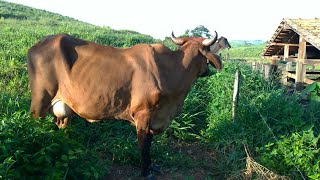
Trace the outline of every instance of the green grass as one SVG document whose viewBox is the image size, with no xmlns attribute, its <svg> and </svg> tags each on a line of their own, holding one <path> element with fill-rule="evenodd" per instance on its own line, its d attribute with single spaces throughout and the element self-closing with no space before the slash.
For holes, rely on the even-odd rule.
<svg viewBox="0 0 320 180">
<path fill-rule="evenodd" d="M 265 80 L 258 75 L 251 71 L 250 67 L 242 63 L 232 62 L 224 62 L 224 69 L 220 72 L 212 71 L 212 76 L 198 79 L 191 90 L 185 101 L 182 114 L 175 118 L 171 125 L 165 133 L 155 137 L 151 152 L 154 161 L 174 176 L 175 173 L 185 174 L 185 179 L 196 177 L 191 173 L 199 169 L 206 169 L 203 179 L 225 179 L 232 176 L 238 176 L 246 167 L 244 146 L 248 147 L 251 155 L 256 161 L 276 173 L 296 179 L 309 178 L 318 179 L 320 174 L 319 139 L 319 103 L 312 102 L 305 105 L 301 104 L 299 94 L 290 95 L 279 84 Z M 53 123 L 50 116 L 41 121 L 32 119 L 29 114 L 30 94 L 28 83 L 26 64 L 26 53 L 30 47 L 45 36 L 52 34 L 67 33 L 77 37 L 103 44 L 119 47 L 128 47 L 138 43 L 162 43 L 173 49 L 174 45 L 167 39 L 162 42 L 149 36 L 128 30 L 117 31 L 107 27 L 99 27 L 56 14 L 38 10 L 0 1 L 0 102 L 0 160 L 0 179 L 27 179 L 31 178 L 42 179 L 97 179 L 105 177 L 113 164 L 138 168 L 139 156 L 135 128 L 125 121 L 108 121 L 101 123 L 89 124 L 80 118 L 73 119 L 72 126 L 64 130 L 58 130 Z M 237 69 L 241 69 L 242 75 L 239 104 L 235 121 L 231 121 L 231 105 L 233 90 L 234 74 Z M 232 57 L 243 58 L 260 58 L 256 53 L 262 49 L 261 45 L 254 46 L 250 45 L 248 51 L 241 46 L 236 46 L 229 50 Z M 193 149 L 181 150 L 182 145 L 192 145 Z M 198 148 L 202 149 L 194 155 L 189 154 Z M 131 177 L 140 173 L 136 172 Z"/>
</svg>

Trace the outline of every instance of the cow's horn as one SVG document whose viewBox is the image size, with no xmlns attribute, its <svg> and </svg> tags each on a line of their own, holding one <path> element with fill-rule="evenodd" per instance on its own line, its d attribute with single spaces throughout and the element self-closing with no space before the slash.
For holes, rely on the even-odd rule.
<svg viewBox="0 0 320 180">
<path fill-rule="evenodd" d="M 182 45 L 184 42 L 182 38 L 179 38 L 175 37 L 174 32 L 173 34 L 173 30 L 172 33 L 171 38 L 173 42 L 177 45 Z"/>
<path fill-rule="evenodd" d="M 216 31 L 215 30 L 215 34 L 213 38 L 209 39 L 204 39 L 202 42 L 203 45 L 206 46 L 210 46 L 216 42 L 218 35 Z"/>
</svg>

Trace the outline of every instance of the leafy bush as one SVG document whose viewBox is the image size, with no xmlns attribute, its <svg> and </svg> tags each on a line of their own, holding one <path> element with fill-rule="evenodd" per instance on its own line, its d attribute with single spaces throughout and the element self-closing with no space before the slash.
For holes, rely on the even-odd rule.
<svg viewBox="0 0 320 180">
<path fill-rule="evenodd" d="M 313 101 L 320 102 L 320 82 L 314 82 L 314 83 L 307 86 L 304 92 L 304 94 L 308 95 L 309 96 L 309 100 Z"/>
</svg>

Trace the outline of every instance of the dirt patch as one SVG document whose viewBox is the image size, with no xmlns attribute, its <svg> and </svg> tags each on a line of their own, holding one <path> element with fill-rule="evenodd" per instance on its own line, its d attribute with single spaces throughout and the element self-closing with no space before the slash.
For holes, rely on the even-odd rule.
<svg viewBox="0 0 320 180">
<path fill-rule="evenodd" d="M 206 148 L 199 144 L 194 143 L 190 144 L 183 142 L 173 142 L 169 144 L 171 148 L 175 153 L 182 153 L 186 156 L 194 161 L 194 164 L 186 164 L 186 166 L 182 168 L 170 167 L 161 167 L 161 173 L 155 174 L 156 178 L 162 180 L 169 180 L 176 179 L 174 180 L 195 179 L 206 179 L 210 178 L 217 179 L 224 179 L 222 174 L 218 174 L 215 167 L 216 163 L 215 154 L 210 150 Z M 130 165 L 120 165 L 113 163 L 110 172 L 104 179 L 109 180 L 133 180 L 144 179 L 138 175 L 140 175 L 140 168 Z"/>
</svg>

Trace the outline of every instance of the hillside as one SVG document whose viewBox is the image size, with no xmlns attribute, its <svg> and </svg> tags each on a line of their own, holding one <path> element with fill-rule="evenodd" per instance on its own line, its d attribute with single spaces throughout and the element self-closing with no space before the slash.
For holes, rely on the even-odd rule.
<svg viewBox="0 0 320 180">
<path fill-rule="evenodd" d="M 285 179 L 320 179 L 319 156 L 320 122 L 319 103 L 301 104 L 301 96 L 289 93 L 275 81 L 264 79 L 244 63 L 236 61 L 224 62 L 222 71 L 217 73 L 214 69 L 209 77 L 198 78 L 185 100 L 182 113 L 172 121 L 171 125 L 163 134 L 155 136 L 151 149 L 151 155 L 154 163 L 161 166 L 161 174 L 156 174 L 158 179 L 268 179 L 272 178 Z M 127 47 L 139 43 L 163 43 L 173 49 L 173 44 L 169 38 L 162 42 L 149 36 L 128 30 L 115 30 L 109 27 L 99 27 L 57 14 L 1 1 L 0 3 L 0 179 L 139 179 L 139 153 L 135 128 L 125 121 L 108 121 L 91 124 L 76 116 L 68 128 L 59 130 L 52 121 L 53 117 L 49 116 L 41 120 L 32 119 L 29 112 L 30 102 L 30 93 L 26 62 L 27 50 L 45 36 L 52 34 L 67 33 L 80 38 L 118 47 Z M 231 41 L 232 49 L 223 52 L 236 59 L 249 58 L 259 58 L 258 53 L 264 45 L 257 41 Z M 234 74 L 238 69 L 242 74 L 239 100 L 235 120 L 231 119 Z"/>
<path fill-rule="evenodd" d="M 145 42 L 150 44 L 157 41 L 150 36 L 140 34 L 140 33 L 128 30 L 122 30 L 118 31 L 107 27 L 100 27 L 79 21 L 72 18 L 67 17 L 57 14 L 20 5 L 1 1 L 0 12 L 1 27 L 4 33 L 11 31 L 12 33 L 27 34 L 29 33 L 33 35 L 30 40 L 31 42 L 33 37 L 36 40 L 33 43 L 40 39 L 44 36 L 51 34 L 68 33 L 77 37 L 83 38 L 107 45 L 110 45 L 118 47 L 123 47 L 132 46 L 133 44 Z"/>
<path fill-rule="evenodd" d="M 221 55 L 225 60 L 227 56 L 227 54 L 229 55 L 229 59 L 233 60 L 252 61 L 261 61 L 261 54 L 266 45 L 266 43 L 260 40 L 253 40 L 249 41 L 243 40 L 231 40 L 229 42 L 232 48 L 228 50 L 224 50 L 221 54 Z"/>
<path fill-rule="evenodd" d="M 241 47 L 250 46 L 261 45 L 265 45 L 266 42 L 261 40 L 231 40 L 230 43 L 233 47 Z"/>
</svg>

